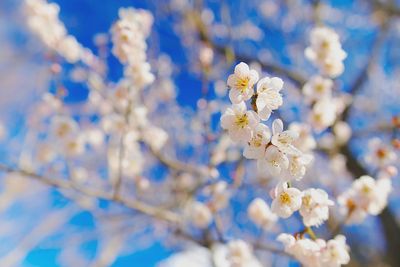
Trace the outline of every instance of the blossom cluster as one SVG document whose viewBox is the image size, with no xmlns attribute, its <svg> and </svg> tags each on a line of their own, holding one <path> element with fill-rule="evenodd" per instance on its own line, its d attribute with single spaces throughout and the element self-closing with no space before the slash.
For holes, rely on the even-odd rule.
<svg viewBox="0 0 400 267">
<path fill-rule="evenodd" d="M 350 257 L 348 252 L 349 248 L 346 244 L 346 239 L 343 235 L 339 235 L 332 239 L 326 242 L 325 240 L 319 239 L 313 240 L 306 238 L 297 239 L 291 235 L 283 233 L 278 236 L 278 240 L 284 244 L 286 252 L 292 255 L 306 267 L 321 267 L 325 266 L 334 267 L 338 267 L 350 263 Z"/>
<path fill-rule="evenodd" d="M 376 180 L 374 178 L 364 175 L 353 182 L 351 187 L 341 194 L 338 198 L 338 202 L 342 209 L 342 211 L 346 217 L 346 223 L 350 224 L 363 222 L 368 214 L 377 215 L 386 207 L 389 194 L 392 189 L 392 184 L 390 178 L 386 177 L 383 177 Z"/>
<path fill-rule="evenodd" d="M 334 78 L 342 74 L 344 70 L 344 66 L 343 61 L 347 56 L 346 52 L 342 49 L 338 34 L 332 29 L 325 26 L 313 28 L 310 34 L 310 39 L 311 43 L 309 47 L 305 50 L 305 55 L 323 74 L 328 76 Z"/>
<path fill-rule="evenodd" d="M 343 73 L 344 69 L 343 61 L 346 57 L 346 53 L 342 49 L 338 34 L 334 30 L 324 26 L 312 29 L 310 36 L 311 45 L 305 49 L 306 58 L 319 68 L 320 74 L 312 76 L 303 87 L 302 91 L 306 102 L 313 107 L 309 116 L 309 121 L 315 131 L 320 132 L 333 125 L 338 117 L 345 109 L 347 102 L 346 97 L 334 97 L 333 90 L 334 83 L 332 79 L 337 77 Z"/>
<path fill-rule="evenodd" d="M 146 51 L 147 47 L 146 40 L 150 33 L 153 20 L 152 14 L 145 10 L 130 8 L 120 8 L 119 13 L 119 18 L 111 28 L 114 55 L 120 60 L 125 69 L 124 76 L 116 83 L 106 83 L 94 65 L 86 64 L 88 68 L 75 68 L 72 75 L 76 82 L 87 82 L 90 92 L 85 108 L 98 118 L 99 123 L 93 123 L 89 127 L 81 125 L 79 118 L 73 117 L 62 104 L 62 95 L 46 93 L 41 103 L 49 109 L 42 116 L 50 122 L 50 133 L 46 133 L 48 140 L 56 141 L 61 145 L 53 147 L 46 141 L 38 147 L 38 159 L 42 165 L 54 162 L 57 158 L 66 158 L 70 161 L 93 149 L 98 149 L 107 143 L 108 173 L 111 182 L 115 184 L 117 180 L 127 176 L 132 177 L 139 190 L 147 189 L 150 181 L 142 175 L 145 163 L 142 156 L 142 143 L 147 144 L 151 150 L 159 151 L 167 141 L 169 135 L 162 129 L 154 125 L 148 118 L 148 108 L 143 104 L 141 92 L 154 81 L 154 76 L 150 71 L 150 65 L 147 61 Z M 75 63 L 79 60 L 88 63 L 86 56 L 91 54 L 76 41 L 76 47 L 65 47 L 68 54 L 59 49 L 59 44 L 65 39 L 74 38 L 67 35 L 65 27 L 58 19 L 59 6 L 55 4 L 40 0 L 26 0 L 25 5 L 28 15 L 28 24 L 49 48 L 56 51 L 70 63 Z M 71 168 L 71 175 L 76 174 L 76 168 Z M 50 30 L 42 24 L 49 25 Z"/>
<path fill-rule="evenodd" d="M 132 81 L 132 85 L 139 89 L 141 89 L 154 81 L 154 76 L 150 71 L 151 67 L 147 61 L 146 50 L 147 49 L 146 38 L 150 35 L 153 18 L 151 14 L 144 10 L 137 10 L 133 8 L 125 8 L 119 10 L 119 20 L 114 23 L 111 31 L 112 35 L 113 47 L 112 51 L 117 58 L 123 63 L 125 68 L 124 72 L 126 77 L 129 77 Z"/>
<path fill-rule="evenodd" d="M 228 131 L 229 136 L 232 140 L 245 146 L 243 154 L 246 158 L 257 160 L 257 168 L 259 173 L 279 178 L 280 182 L 271 193 L 273 199 L 271 209 L 262 198 L 253 199 L 248 208 L 248 214 L 251 220 L 262 229 L 267 230 L 272 228 L 278 217 L 289 218 L 294 212 L 298 211 L 302 217 L 305 227 L 318 226 L 329 218 L 329 207 L 334 204 L 324 190 L 312 188 L 302 191 L 293 186 L 291 182 L 301 180 L 306 172 L 307 165 L 313 160 L 313 156 L 308 152 L 315 147 L 315 142 L 306 126 L 299 124 L 293 124 L 289 130 L 285 130 L 281 119 L 275 119 L 272 123 L 272 130 L 260 121 L 267 121 L 272 112 L 277 109 L 284 103 L 280 91 L 283 86 L 283 81 L 278 77 L 271 78 L 267 77 L 258 81 L 258 73 L 248 67 L 248 65 L 242 62 L 237 65 L 233 74 L 229 76 L 227 83 L 230 88 L 229 97 L 232 103 L 221 117 L 221 126 Z M 252 110 L 248 110 L 245 102 L 251 99 Z M 328 259 L 328 264 L 334 264 L 337 259 Z M 346 264 L 349 260 L 341 260 L 338 265 Z M 307 241 L 300 238 L 298 242 L 302 243 Z M 322 244 L 318 248 L 319 252 L 323 250 Z M 252 89 L 257 83 L 256 92 Z M 300 147 L 295 147 L 296 142 Z"/>
<path fill-rule="evenodd" d="M 59 19 L 59 12 L 60 10 L 58 5 L 54 3 L 49 3 L 44 0 L 25 0 L 25 9 L 27 17 L 27 23 L 30 29 L 37 34 L 43 43 L 66 59 L 70 63 L 75 63 L 81 60 L 87 60 L 93 56 L 90 51 L 82 47 L 82 45 L 78 42 L 74 36 L 68 34 L 64 24 Z"/>
<path fill-rule="evenodd" d="M 298 217 L 301 229 L 294 233 L 278 235 L 277 239 L 284 247 L 283 253 L 290 254 L 306 267 L 338 267 L 349 263 L 350 259 L 346 238 L 340 234 L 329 240 L 320 239 L 312 230 L 326 222 L 342 224 L 329 215 L 335 203 L 327 192 L 333 194 L 340 210 L 344 216 L 343 223 L 361 223 L 370 215 L 378 215 L 387 205 L 392 186 L 392 178 L 397 174 L 395 150 L 380 139 L 371 139 L 365 161 L 376 178 L 365 175 L 353 181 L 342 191 L 327 187 L 319 188 L 309 180 L 324 178 L 318 176 L 319 152 L 345 177 L 346 161 L 342 149 L 351 136 L 353 131 L 342 115 L 351 101 L 349 96 L 340 93 L 334 80 L 343 73 L 346 54 L 335 31 L 325 26 L 314 27 L 310 35 L 310 46 L 305 49 L 305 56 L 319 70 L 301 87 L 302 99 L 310 110 L 299 122 L 285 123 L 278 110 L 284 105 L 283 88 L 289 88 L 280 77 L 262 77 L 256 69 L 241 61 L 225 81 L 212 81 L 222 71 L 213 65 L 219 58 L 218 52 L 206 32 L 201 32 L 202 41 L 196 55 L 203 77 L 203 98 L 198 101 L 198 110 L 186 117 L 188 112 L 175 102 L 176 92 L 172 79 L 173 63 L 168 56 L 159 56 L 156 61 L 146 55 L 154 17 L 148 11 L 132 8 L 120 8 L 118 19 L 114 22 L 108 34 L 97 36 L 95 43 L 103 45 L 106 52 L 98 58 L 71 36 L 59 18 L 59 7 L 44 0 L 24 0 L 28 25 L 51 50 L 73 65 L 69 74 L 73 82 L 82 83 L 89 88 L 88 102 L 79 103 L 82 114 L 73 114 L 63 102 L 64 93 L 69 93 L 58 78 L 70 69 L 61 70 L 63 64 L 53 61 L 52 73 L 58 92 L 44 94 L 29 122 L 37 132 L 38 144 L 31 156 L 21 155 L 20 165 L 26 173 L 59 171 L 79 194 L 79 186 L 94 187 L 89 198 L 102 198 L 119 203 L 150 216 L 173 223 L 165 223 L 176 234 L 208 247 L 210 258 L 214 258 L 215 246 L 223 247 L 224 256 L 214 265 L 234 267 L 262 267 L 254 251 L 260 249 L 263 236 L 255 243 L 236 236 L 234 231 L 224 225 L 228 218 L 236 224 L 232 227 L 241 228 L 235 204 L 230 207 L 229 203 L 245 194 L 248 220 L 262 232 L 282 233 L 277 220 Z M 107 56 L 113 55 L 123 64 L 123 77 L 113 82 L 92 63 L 107 64 Z M 223 179 L 224 167 L 219 164 L 236 163 L 232 181 Z M 199 25 L 213 12 L 206 9 L 198 20 L 194 17 L 192 27 L 206 28 L 211 25 Z M 213 124 L 213 116 L 221 112 L 220 125 L 226 132 L 218 133 Z M 209 84 L 214 82 L 216 99 L 207 99 Z M 98 155 L 106 156 L 105 162 L 97 162 L 96 170 L 89 170 Z M 178 159 L 193 151 L 196 159 Z M 224 111 L 227 84 L 230 103 Z M 187 17 L 198 16 L 187 5 Z M 226 61 L 231 62 L 230 49 L 225 50 Z M 188 44 L 197 39 L 187 34 Z M 87 168 L 78 165 L 84 161 L 89 163 Z M 297 79 L 288 72 L 285 77 Z M 108 38 L 112 45 L 108 54 Z M 174 124 L 169 120 L 174 113 Z M 3 135 L 0 123 L 0 140 Z M 173 216 L 162 218 L 165 213 Z M 156 173 L 154 181 L 149 177 Z M 195 151 L 202 145 L 204 150 Z M 153 192 L 160 193 L 155 199 Z M 244 174 L 249 169 L 254 172 Z"/>
</svg>

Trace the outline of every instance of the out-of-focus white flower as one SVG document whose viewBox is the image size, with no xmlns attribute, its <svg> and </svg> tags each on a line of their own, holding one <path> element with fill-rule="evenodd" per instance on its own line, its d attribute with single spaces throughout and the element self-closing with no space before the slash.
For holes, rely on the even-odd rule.
<svg viewBox="0 0 400 267">
<path fill-rule="evenodd" d="M 299 133 L 298 134 L 298 139 L 294 140 L 292 144 L 301 151 L 305 153 L 315 149 L 316 145 L 316 142 L 314 137 L 313 137 L 310 125 L 305 123 L 300 123 L 294 122 L 289 125 L 288 129 L 291 131 Z"/>
<path fill-rule="evenodd" d="M 56 116 L 52 118 L 50 127 L 52 132 L 53 136 L 57 138 L 62 139 L 68 138 L 75 135 L 79 132 L 79 127 L 76 121 L 70 117 L 59 115 L 61 116 Z"/>
<path fill-rule="evenodd" d="M 272 127 L 273 135 L 271 141 L 271 143 L 277 147 L 281 151 L 287 154 L 292 155 L 300 155 L 301 153 L 298 149 L 294 147 L 292 143 L 298 138 L 298 133 L 290 130 L 283 131 L 283 124 L 282 120 L 278 119 L 277 119 L 273 121 Z"/>
<path fill-rule="evenodd" d="M 330 79 L 326 79 L 320 76 L 313 76 L 303 87 L 302 91 L 307 100 L 307 101 L 312 102 L 320 100 L 326 98 L 330 98 L 332 94 L 333 81 Z"/>
<path fill-rule="evenodd" d="M 199 59 L 201 63 L 205 66 L 209 66 L 212 62 L 214 57 L 214 53 L 211 47 L 207 46 L 203 45 L 205 46 L 201 46 L 199 54 Z"/>
<path fill-rule="evenodd" d="M 148 126 L 143 130 L 142 135 L 143 140 L 150 146 L 153 150 L 158 151 L 164 146 L 168 139 L 168 134 L 162 129 L 158 127 L 154 126 Z"/>
<path fill-rule="evenodd" d="M 317 101 L 313 107 L 309 119 L 311 125 L 315 131 L 320 132 L 324 130 L 328 127 L 332 125 L 335 121 L 337 112 L 335 102 L 330 99 L 323 99 L 318 101 Z"/>
<path fill-rule="evenodd" d="M 253 111 L 247 110 L 244 102 L 240 102 L 239 104 L 234 104 L 229 108 L 224 113 L 221 118 L 221 127 L 229 131 L 229 135 L 233 141 L 238 142 L 242 141 L 246 142 L 251 139 L 253 130 L 255 129 L 258 124 L 259 120 L 258 115 Z"/>
<path fill-rule="evenodd" d="M 347 143 L 351 137 L 352 133 L 352 131 L 348 123 L 347 123 L 343 121 L 340 121 L 334 124 L 333 131 L 334 133 L 336 138 L 336 142 L 341 145 Z"/>
<path fill-rule="evenodd" d="M 67 37 L 61 40 L 58 45 L 58 51 L 68 62 L 73 63 L 77 62 L 81 57 L 82 49 L 81 45 L 78 42 L 75 37 L 71 36 L 67 36 Z"/>
<path fill-rule="evenodd" d="M 369 141 L 368 146 L 368 153 L 365 159 L 367 163 L 375 167 L 384 167 L 389 165 L 393 163 L 397 159 L 397 155 L 395 153 L 389 146 L 382 142 L 382 140 L 378 138 L 374 138 Z"/>
<path fill-rule="evenodd" d="M 306 172 L 307 166 L 312 162 L 313 158 L 313 156 L 309 154 L 300 154 L 302 155 L 291 156 L 289 160 L 289 164 L 287 173 L 286 178 L 288 178 L 288 180 L 290 180 L 294 179 L 299 180 L 303 178 Z"/>
<path fill-rule="evenodd" d="M 248 207 L 247 212 L 250 219 L 257 225 L 263 228 L 264 229 L 271 229 L 276 222 L 277 220 L 277 216 L 273 213 L 271 211 L 268 205 L 265 201 L 260 198 L 257 198 L 252 201 Z"/>
<path fill-rule="evenodd" d="M 215 244 L 209 249 L 202 247 L 196 247 L 190 248 L 184 251 L 173 255 L 166 260 L 160 263 L 157 267 L 184 267 L 188 266 L 193 267 L 261 267 L 263 266 L 256 258 L 251 252 L 248 258 L 247 256 L 245 261 L 239 262 L 240 265 L 235 265 L 231 260 L 231 256 L 230 252 L 229 245 Z M 238 246 L 234 244 L 233 246 Z"/>
<path fill-rule="evenodd" d="M 84 153 L 85 149 L 85 139 L 81 134 L 77 134 L 79 135 L 72 136 L 63 141 L 62 140 L 62 145 L 63 145 L 60 152 L 69 157 L 72 157 L 80 155 Z"/>
<path fill-rule="evenodd" d="M 383 178 L 376 180 L 369 176 L 362 176 L 354 181 L 351 188 L 342 193 L 338 198 L 338 203 L 340 204 L 342 212 L 345 214 L 347 224 L 356 224 L 362 222 L 368 214 L 377 215 L 386 207 L 388 201 L 388 197 L 392 189 L 392 185 L 391 180 L 387 178 Z"/>
<path fill-rule="evenodd" d="M 224 181 L 220 181 L 216 183 L 209 186 L 205 187 L 204 192 L 206 195 L 210 196 L 211 199 L 209 203 L 209 206 L 212 211 L 218 211 L 223 209 L 229 204 L 230 194 L 229 190 L 228 189 L 228 184 Z"/>
<path fill-rule="evenodd" d="M 291 216 L 294 212 L 300 209 L 302 202 L 302 192 L 296 188 L 288 187 L 287 183 L 280 183 L 275 189 L 275 197 L 272 203 L 271 210 L 281 218 L 287 218 Z"/>
<path fill-rule="evenodd" d="M 200 202 L 196 202 L 192 205 L 190 213 L 191 222 L 197 227 L 200 228 L 207 228 L 210 224 L 212 221 L 213 216 L 210 210 L 207 206 Z"/>
<path fill-rule="evenodd" d="M 329 218 L 329 206 L 335 205 L 333 201 L 329 200 L 328 195 L 324 190 L 311 188 L 304 191 L 303 190 L 302 205 L 300 209 L 300 213 L 303 218 L 303 222 L 305 226 L 318 226 L 320 225 Z"/>
<path fill-rule="evenodd" d="M 321 266 L 328 267 L 339 267 L 342 265 L 348 264 L 350 261 L 350 256 L 348 251 L 349 249 L 347 245 L 346 244 L 346 240 L 345 236 L 341 235 L 337 235 L 334 239 L 330 240 L 326 243 L 326 246 L 322 248 L 321 253 Z"/>
<path fill-rule="evenodd" d="M 54 160 L 56 156 L 56 152 L 53 147 L 50 144 L 44 143 L 39 145 L 38 146 L 36 153 L 36 159 L 37 159 L 39 163 L 44 164 L 48 163 Z"/>
<path fill-rule="evenodd" d="M 249 262 L 253 257 L 252 249 L 247 243 L 242 240 L 234 240 L 229 242 L 227 246 L 228 248 L 227 258 L 230 263 L 230 267 L 246 267 L 247 262 Z"/>
<path fill-rule="evenodd" d="M 230 88 L 229 97 L 233 104 L 238 104 L 243 101 L 249 100 L 253 96 L 254 92 L 253 85 L 258 81 L 259 77 L 257 71 L 250 69 L 246 63 L 242 62 L 235 66 L 234 74 L 231 74 L 228 78 L 227 83 Z"/>
<path fill-rule="evenodd" d="M 253 133 L 253 135 L 251 139 L 246 146 L 243 153 L 244 156 L 249 159 L 259 159 L 264 157 L 265 156 L 266 146 L 270 141 L 271 135 L 271 133 L 267 125 L 261 124 L 258 124 Z"/>
<path fill-rule="evenodd" d="M 257 161 L 257 167 L 259 172 L 266 172 L 275 177 L 282 173 L 282 171 L 287 169 L 289 165 L 289 160 L 287 156 L 283 153 L 275 146 L 271 145 L 272 146 L 268 146 L 265 152 L 265 156 Z"/>
<path fill-rule="evenodd" d="M 83 57 L 85 49 L 77 41 L 75 37 L 67 34 L 67 31 L 63 23 L 58 19 L 60 7 L 54 3 L 48 3 L 47 1 L 39 0 L 25 0 L 25 4 L 24 6 L 27 17 L 27 23 L 30 29 L 37 34 L 43 43 L 66 59 L 70 63 L 75 63 L 81 59 L 84 60 Z M 85 52 L 93 57 L 93 54 L 87 51 Z"/>
<path fill-rule="evenodd" d="M 146 40 L 150 33 L 151 26 L 153 22 L 153 17 L 148 11 L 132 8 L 120 8 L 119 13 L 119 20 L 115 22 L 111 29 L 113 46 L 113 54 L 125 65 L 124 74 L 132 81 L 132 85 L 136 87 L 136 89 L 142 89 L 154 81 L 154 76 L 151 72 L 150 64 L 147 61 L 146 51 L 147 47 Z"/>
<path fill-rule="evenodd" d="M 280 78 L 274 77 L 272 78 L 266 77 L 262 79 L 257 83 L 257 97 L 256 102 L 257 110 L 261 120 L 268 120 L 273 110 L 278 109 L 283 103 L 282 94 L 281 96 L 280 91 L 283 86 L 283 82 Z"/>
<path fill-rule="evenodd" d="M 113 133 L 114 134 L 118 133 L 119 134 L 123 133 L 126 130 L 127 126 L 124 117 L 119 114 L 113 113 L 111 114 L 103 117 L 100 124 L 105 133 L 109 134 Z"/>
<path fill-rule="evenodd" d="M 324 74 L 334 78 L 342 74 L 344 70 L 344 66 L 343 61 L 347 56 L 346 52 L 342 49 L 340 41 L 338 36 L 335 31 L 327 27 L 316 27 L 311 31 L 310 38 L 310 46 L 306 48 L 305 53 L 306 57 Z"/>
</svg>

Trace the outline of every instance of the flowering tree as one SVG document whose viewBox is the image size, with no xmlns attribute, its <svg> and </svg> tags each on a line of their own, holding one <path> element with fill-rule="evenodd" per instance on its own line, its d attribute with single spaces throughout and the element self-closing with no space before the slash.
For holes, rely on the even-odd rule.
<svg viewBox="0 0 400 267">
<path fill-rule="evenodd" d="M 5 122 L 0 127 L 5 156 L 0 164 L 2 187 L 0 206 L 5 216 L 15 207 L 22 209 L 19 216 L 4 219 L 0 236 L 9 242 L 1 255 L 2 266 L 18 266 L 36 245 L 51 237 L 59 240 L 60 254 L 58 260 L 59 266 L 110 266 L 122 255 L 155 242 L 178 251 L 158 266 L 205 266 L 228 267 L 287 266 L 293 261 L 309 267 L 327 266 L 400 266 L 400 227 L 395 215 L 396 207 L 388 209 L 389 197 L 396 203 L 397 154 L 400 148 L 399 85 L 395 42 L 399 39 L 399 8 L 394 1 L 353 1 L 341 7 L 331 7 L 327 1 L 197 1 L 175 0 L 157 2 L 148 10 L 131 7 L 121 8 L 108 33 L 94 35 L 95 50 L 85 47 L 70 33 L 59 17 L 59 5 L 43 0 L 24 0 L 21 9 L 30 37 L 44 56 L 40 61 L 47 69 L 42 89 L 24 110 L 24 126 L 14 129 Z M 166 55 L 158 46 L 170 35 L 178 39 L 187 64 L 179 64 L 172 55 Z M 92 216 L 95 227 L 76 233 L 70 222 L 84 211 Z M 197 83 L 193 88 L 175 83 L 179 72 L 196 77 Z M 189 91 L 198 97 L 195 107 L 188 107 L 178 100 L 179 94 Z M 96 255 L 86 255 L 80 246 L 91 240 L 97 241 Z M 40 213 L 41 221 L 27 224 L 24 214 Z M 112 60 L 119 60 L 121 72 L 115 79 Z M 88 94 L 78 101 L 69 99 L 80 90 Z M 172 25 L 167 32 L 160 31 L 166 21 Z M 264 38 L 270 38 L 270 44 L 265 45 Z M 133 262 L 130 266 L 144 266 Z"/>
</svg>

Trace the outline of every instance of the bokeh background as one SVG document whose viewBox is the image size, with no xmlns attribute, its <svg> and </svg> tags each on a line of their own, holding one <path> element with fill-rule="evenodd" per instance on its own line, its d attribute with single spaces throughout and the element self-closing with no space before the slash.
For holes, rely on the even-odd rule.
<svg viewBox="0 0 400 267">
<path fill-rule="evenodd" d="M 389 28 L 384 30 L 376 23 L 389 18 L 379 7 L 380 1 L 326 0 L 320 16 L 340 34 L 344 49 L 348 54 L 345 64 L 347 70 L 336 82 L 343 92 L 349 92 L 358 82 L 360 88 L 349 121 L 356 136 L 351 142 L 351 149 L 362 164 L 362 157 L 366 150 L 365 144 L 370 137 L 378 136 L 389 141 L 390 132 L 381 131 L 394 115 L 400 114 L 400 24 L 400 1 L 386 1 L 395 6 Z M 281 66 L 301 73 L 306 77 L 316 70 L 304 59 L 303 52 L 308 42 L 308 33 L 314 22 L 312 12 L 312 1 L 289 0 L 285 1 L 263 0 L 241 1 L 217 1 L 209 0 L 203 2 L 204 10 L 202 16 L 209 20 L 217 44 L 228 45 L 238 54 L 250 59 L 276 63 Z M 42 44 L 28 32 L 24 22 L 24 16 L 20 9 L 21 0 L 0 0 L 0 119 L 7 129 L 6 135 L 0 142 L 0 161 L 12 163 L 27 127 L 26 114 L 43 92 L 52 88 Z M 174 79 L 178 103 L 196 112 L 198 101 L 201 97 L 201 78 L 193 60 L 196 49 L 185 46 L 186 40 L 182 36 L 181 22 L 176 15 L 168 15 L 167 5 L 181 6 L 187 1 L 141 0 L 55 0 L 61 7 L 61 18 L 72 35 L 86 47 L 96 50 L 93 39 L 97 33 L 108 32 L 112 24 L 117 18 L 119 8 L 131 6 L 151 11 L 155 18 L 152 35 L 148 41 L 150 58 L 160 53 L 168 55 L 174 64 Z M 47 213 L 48 202 L 53 208 L 70 206 L 70 209 L 79 209 L 56 191 L 46 195 L 34 190 L 34 195 L 6 209 L 0 217 L 0 255 L 6 255 L 35 223 L 39 217 L 58 220 Z M 63 244 L 65 235 L 85 233 L 96 235 L 94 218 L 90 212 L 81 211 L 67 221 L 60 221 L 61 229 L 42 239 L 35 237 L 25 241 L 31 250 L 20 266 L 58 266 L 60 257 L 69 257 L 68 253 L 61 254 L 57 247 Z M 143 246 L 137 246 L 135 238 L 129 241 L 133 249 L 124 251 L 112 266 L 118 267 L 129 266 L 147 267 L 154 266 L 177 251 L 177 247 L 164 244 L 155 239 Z M 388 250 L 380 218 L 369 218 L 363 225 L 356 227 L 347 227 L 343 230 L 358 247 L 355 251 L 362 259 L 364 254 Z M 289 122 L 301 118 L 303 110 L 297 101 L 296 94 L 286 104 L 282 114 Z M 88 97 L 88 89 L 81 85 L 71 84 L 66 102 L 77 105 Z M 399 224 L 400 212 L 399 181 L 395 178 L 389 209 Z M 94 239 L 80 243 L 79 248 L 86 258 L 94 257 L 99 244 Z M 122 73 L 122 68 L 115 58 L 109 57 L 109 79 L 117 81 Z M 230 13 L 230 35 L 224 27 L 224 12 Z M 14 219 L 26 226 L 26 230 L 13 228 Z M 230 70 L 225 70 L 220 79 L 225 80 Z M 377 42 L 380 50 L 374 51 Z M 330 183 L 328 178 L 322 182 Z"/>
</svg>

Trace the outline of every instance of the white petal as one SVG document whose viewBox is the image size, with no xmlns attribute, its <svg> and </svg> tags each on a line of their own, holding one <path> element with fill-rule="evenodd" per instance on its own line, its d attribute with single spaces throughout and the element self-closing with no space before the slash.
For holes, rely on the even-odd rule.
<svg viewBox="0 0 400 267">
<path fill-rule="evenodd" d="M 273 134 L 274 135 L 275 135 L 282 132 L 283 130 L 283 124 L 282 120 L 278 119 L 275 119 L 273 122 L 272 126 Z"/>
</svg>

